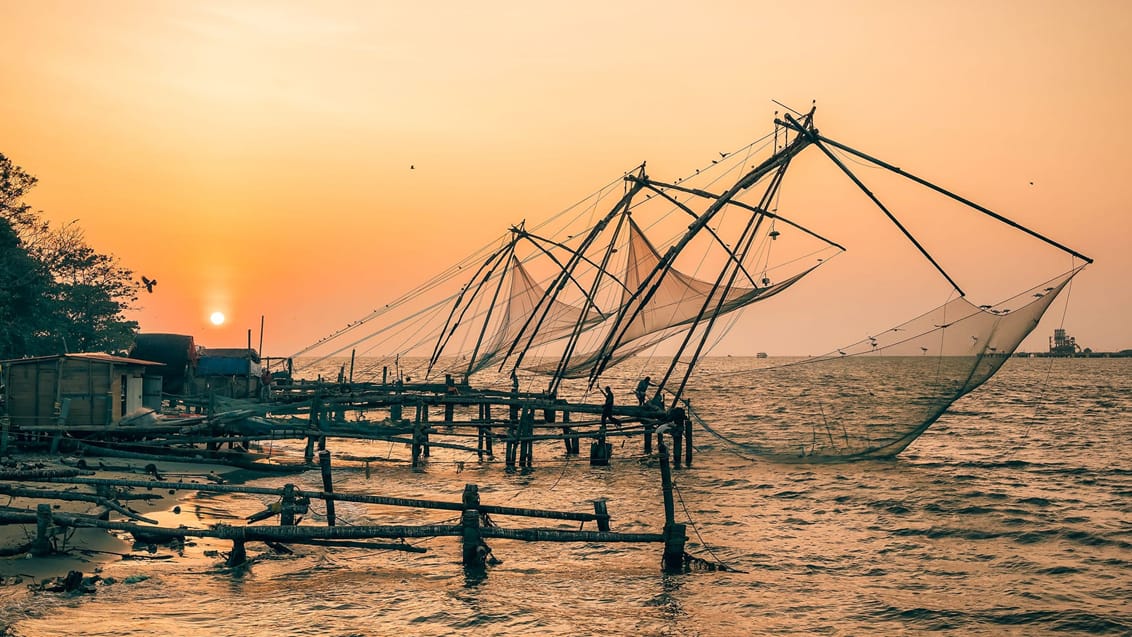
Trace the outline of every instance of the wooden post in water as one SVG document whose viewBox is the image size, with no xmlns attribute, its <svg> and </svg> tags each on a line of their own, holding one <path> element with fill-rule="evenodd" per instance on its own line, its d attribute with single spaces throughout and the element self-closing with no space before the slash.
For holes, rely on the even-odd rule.
<svg viewBox="0 0 1132 637">
<path fill-rule="evenodd" d="M 444 401 L 444 423 L 450 426 L 454 420 L 454 404 L 447 399 L 458 394 L 454 382 L 454 380 L 451 374 L 445 374 L 446 396 L 447 397 Z"/>
<path fill-rule="evenodd" d="M 331 461 L 329 451 L 324 450 L 319 452 L 319 462 L 321 471 L 323 486 L 323 490 L 328 494 L 333 493 L 333 488 L 331 470 Z M 336 522 L 335 510 L 334 506 L 335 502 L 333 498 L 327 498 L 325 501 L 327 521 L 327 525 L 331 527 L 335 526 Z"/>
<path fill-rule="evenodd" d="M 578 454 L 579 439 L 575 437 L 570 437 L 573 432 L 572 428 L 568 426 L 563 426 L 562 429 L 564 446 L 566 455 L 574 455 Z M 571 421 L 571 412 L 567 411 L 562 411 L 562 421 L 564 425 L 568 425 Z"/>
<path fill-rule="evenodd" d="M 673 467 L 679 469 L 681 466 L 682 441 L 684 429 L 684 410 L 678 407 L 672 409 L 669 414 L 672 421 L 670 429 L 673 441 L 673 449 L 672 453 Z"/>
<path fill-rule="evenodd" d="M 420 404 L 420 412 L 422 439 L 421 443 L 423 447 L 423 456 L 426 458 L 430 457 L 429 430 L 429 410 L 428 405 L 422 397 Z"/>
<path fill-rule="evenodd" d="M 422 462 L 421 458 L 424 436 L 422 423 L 418 420 L 413 426 L 411 448 L 411 467 L 415 469 L 420 467 Z"/>
<path fill-rule="evenodd" d="M 0 457 L 8 455 L 8 445 L 10 422 L 9 418 L 5 417 L 0 420 Z"/>
<path fill-rule="evenodd" d="M 534 410 L 531 408 L 525 408 L 521 416 L 519 425 L 520 467 L 530 468 L 533 460 L 533 442 L 530 437 L 533 436 L 534 418 Z"/>
<path fill-rule="evenodd" d="M 488 457 L 494 457 L 493 448 L 493 432 L 492 427 L 489 426 L 482 429 L 485 433 L 486 450 Z M 489 403 L 483 403 L 483 422 L 490 424 L 491 422 L 491 412 Z"/>
<path fill-rule="evenodd" d="M 296 509 L 295 484 L 289 483 L 284 485 L 280 515 L 280 526 L 295 526 Z"/>
<path fill-rule="evenodd" d="M 230 567 L 238 566 L 247 561 L 247 557 L 245 545 L 245 540 L 233 540 L 233 548 L 225 564 Z"/>
<path fill-rule="evenodd" d="M 609 516 L 607 509 L 607 501 L 604 499 L 600 499 L 593 502 L 598 530 L 602 532 L 610 532 Z"/>
<path fill-rule="evenodd" d="M 463 502 L 464 509 L 461 516 L 462 538 L 462 559 L 464 567 L 483 568 L 486 561 L 486 546 L 483 542 L 480 532 L 479 494 L 477 485 L 468 483 L 465 487 Z"/>
<path fill-rule="evenodd" d="M 612 445 L 606 442 L 607 427 L 604 423 L 600 425 L 597 438 L 591 445 L 590 454 L 590 462 L 591 466 L 608 466 L 612 452 Z"/>
<path fill-rule="evenodd" d="M 37 524 L 36 537 L 31 546 L 30 552 L 33 556 L 40 557 L 51 554 L 53 550 L 48 534 L 52 521 L 52 512 L 51 505 L 46 503 L 39 503 L 36 512 L 37 516 L 36 520 Z"/>
<path fill-rule="evenodd" d="M 667 448 L 663 439 L 663 435 L 659 435 L 658 442 L 663 500 L 665 513 L 663 565 L 665 570 L 671 572 L 678 572 L 683 570 L 685 542 L 687 538 L 685 525 L 675 523 L 673 490 L 672 480 Z"/>
<path fill-rule="evenodd" d="M 685 459 L 685 465 L 687 468 L 691 468 L 693 463 L 693 442 L 692 433 L 693 427 L 691 419 L 685 416 L 684 421 Z"/>
<path fill-rule="evenodd" d="M 321 428 L 320 420 L 321 402 L 321 398 L 316 394 L 312 399 L 310 408 L 309 421 L 309 429 L 317 429 Z M 309 465 L 313 463 L 314 459 L 314 447 L 316 440 L 315 436 L 309 435 L 307 438 L 304 454 L 304 462 Z"/>
<path fill-rule="evenodd" d="M 653 451 L 653 427 L 651 423 L 644 423 L 644 454 L 651 455 Z"/>
<path fill-rule="evenodd" d="M 505 445 L 505 469 L 508 471 L 514 471 L 516 464 L 516 457 L 519 422 L 512 421 L 508 423 Z"/>
<path fill-rule="evenodd" d="M 395 399 L 390 405 L 390 419 L 394 424 L 402 422 L 402 405 L 401 398 L 403 387 L 403 383 L 399 377 L 395 382 Z"/>
</svg>

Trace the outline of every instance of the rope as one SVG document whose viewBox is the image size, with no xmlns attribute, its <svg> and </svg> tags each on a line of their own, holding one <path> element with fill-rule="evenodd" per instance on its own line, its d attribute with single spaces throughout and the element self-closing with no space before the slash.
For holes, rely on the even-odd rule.
<svg viewBox="0 0 1132 637">
<path fill-rule="evenodd" d="M 1007 454 L 1008 457 L 1014 455 L 1021 447 L 1023 441 L 1028 438 L 1029 432 L 1034 423 L 1037 419 L 1037 412 L 1038 406 L 1044 402 L 1044 397 L 1049 385 L 1049 379 L 1051 375 L 1055 357 L 1050 356 L 1045 375 L 1041 384 L 1039 393 L 1034 407 L 1034 411 L 1028 419 L 1027 423 L 1022 435 L 1013 449 L 1010 449 Z M 1058 328 L 1063 330 L 1066 318 L 1073 285 L 1073 281 L 1071 279 L 1065 291 L 1065 298 Z"/>
<path fill-rule="evenodd" d="M 711 547 L 704 539 L 698 527 L 692 518 L 678 486 L 673 479 L 672 485 L 686 517 L 700 543 L 711 556 L 719 566 L 726 570 L 731 571 L 741 572 L 726 564 L 723 560 L 719 558 Z M 695 559 L 702 559 L 692 557 Z"/>
<path fill-rule="evenodd" d="M 684 401 L 687 414 L 691 415 L 704 431 L 722 441 L 739 448 L 748 450 L 757 453 L 763 450 L 760 448 L 745 443 L 741 443 L 733 440 L 715 430 L 692 409 L 690 402 Z M 726 451 L 749 462 L 757 462 L 755 458 L 750 458 L 730 449 L 723 449 Z"/>
</svg>

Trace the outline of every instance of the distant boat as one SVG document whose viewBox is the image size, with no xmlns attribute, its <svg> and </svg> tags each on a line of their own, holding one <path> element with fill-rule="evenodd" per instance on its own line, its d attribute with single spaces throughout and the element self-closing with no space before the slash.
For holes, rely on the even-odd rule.
<svg viewBox="0 0 1132 637">
<path fill-rule="evenodd" d="M 686 408 L 704 429 L 747 451 L 783 459 L 836 460 L 892 456 L 904 450 L 955 401 L 993 376 L 1083 264 L 995 305 L 978 306 L 967 301 L 962 288 L 841 158 L 895 174 L 1091 264 L 1092 260 L 958 195 L 818 133 L 811 111 L 775 120 L 774 132 L 744 148 L 724 154 L 686 177 L 665 182 L 649 177 L 643 164 L 540 225 L 516 224 L 502 238 L 358 323 L 375 321 L 365 338 L 351 339 L 330 356 L 369 340 L 369 350 L 405 365 L 410 355 L 420 354 L 425 378 L 445 372 L 505 389 L 521 382 L 528 387 L 543 375 L 546 395 L 581 401 L 607 383 L 626 383 L 624 369 L 650 351 L 651 375 L 652 404 Z M 954 300 L 856 343 L 834 347 L 829 354 L 735 371 L 737 385 L 752 387 L 749 419 L 712 425 L 712 413 L 698 414 L 695 390 L 689 384 L 701 360 L 730 328 L 739 312 L 788 290 L 846 248 L 779 212 L 781 185 L 792 160 L 806 149 L 818 149 L 884 213 L 954 291 Z M 862 290 L 899 298 L 899 291 Z M 825 314 L 836 324 L 836 310 Z"/>
</svg>

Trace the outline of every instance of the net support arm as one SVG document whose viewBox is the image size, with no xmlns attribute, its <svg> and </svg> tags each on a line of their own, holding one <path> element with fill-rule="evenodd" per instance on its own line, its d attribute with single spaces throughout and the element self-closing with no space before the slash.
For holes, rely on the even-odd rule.
<svg viewBox="0 0 1132 637">
<path fill-rule="evenodd" d="M 814 132 L 815 141 L 832 146 L 904 177 L 939 193 L 993 218 L 998 221 L 1029 235 L 1088 263 L 1093 263 L 1093 259 L 1008 218 L 992 211 L 970 200 L 888 163 Z"/>
<path fill-rule="evenodd" d="M 788 112 L 785 116 L 787 126 L 805 136 L 816 146 L 823 151 L 829 159 L 845 173 L 850 179 L 890 220 L 920 252 L 952 286 L 962 297 L 966 294 L 957 283 L 893 214 L 845 164 L 824 145 L 817 133 L 810 128 L 801 126 Z"/>
</svg>

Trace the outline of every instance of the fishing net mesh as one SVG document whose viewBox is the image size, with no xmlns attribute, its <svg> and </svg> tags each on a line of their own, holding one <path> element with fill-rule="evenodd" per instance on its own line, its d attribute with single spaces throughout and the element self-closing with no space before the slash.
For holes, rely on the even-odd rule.
<svg viewBox="0 0 1132 637">
<path fill-rule="evenodd" d="M 997 305 L 978 307 L 960 297 L 912 320 L 827 355 L 759 367 L 717 379 L 721 383 L 750 387 L 750 400 L 744 404 L 724 406 L 723 413 L 713 408 L 710 423 L 700 421 L 711 434 L 749 453 L 789 459 L 884 457 L 898 454 L 955 402 L 990 378 L 1010 357 L 1079 268 Z M 703 392 L 688 392 L 693 404 L 710 400 Z"/>
</svg>

